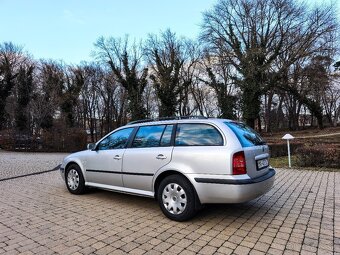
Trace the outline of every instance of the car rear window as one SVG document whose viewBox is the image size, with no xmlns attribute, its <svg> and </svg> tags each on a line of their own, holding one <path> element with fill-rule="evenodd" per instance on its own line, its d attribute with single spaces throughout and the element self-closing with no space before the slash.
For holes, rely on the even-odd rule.
<svg viewBox="0 0 340 255">
<path fill-rule="evenodd" d="M 238 122 L 225 122 L 225 123 L 235 134 L 238 138 L 243 147 L 249 147 L 266 144 L 265 142 L 257 132 L 248 126 L 242 123 Z"/>
<path fill-rule="evenodd" d="M 178 146 L 223 146 L 223 139 L 219 131 L 214 127 L 210 125 L 204 124 L 178 124 L 177 127 L 175 145 Z"/>
</svg>

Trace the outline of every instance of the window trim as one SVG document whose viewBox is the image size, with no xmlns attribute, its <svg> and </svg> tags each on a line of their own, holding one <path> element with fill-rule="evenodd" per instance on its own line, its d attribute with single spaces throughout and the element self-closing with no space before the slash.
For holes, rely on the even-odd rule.
<svg viewBox="0 0 340 255">
<path fill-rule="evenodd" d="M 199 122 L 195 123 L 189 122 L 190 123 L 182 122 L 184 123 L 180 122 L 182 123 L 177 123 L 176 126 L 173 144 L 174 147 L 212 147 L 212 146 L 216 147 L 225 146 L 226 144 L 226 140 L 222 132 L 221 131 L 218 126 L 214 125 L 211 123 Z M 218 133 L 221 136 L 222 140 L 222 145 L 176 145 L 177 130 L 177 126 L 182 124 L 197 125 L 207 125 L 213 127 Z"/>
<path fill-rule="evenodd" d="M 171 142 L 170 144 L 173 148 L 175 145 L 175 140 L 176 136 L 177 128 L 178 123 L 174 123 L 173 125 L 172 123 L 173 127 L 171 139 Z"/>
</svg>

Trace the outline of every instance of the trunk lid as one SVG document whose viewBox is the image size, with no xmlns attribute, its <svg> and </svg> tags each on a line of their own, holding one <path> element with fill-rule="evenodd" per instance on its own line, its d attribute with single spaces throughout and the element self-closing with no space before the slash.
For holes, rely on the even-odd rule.
<svg viewBox="0 0 340 255">
<path fill-rule="evenodd" d="M 242 123 L 238 122 L 230 121 L 225 123 L 233 132 L 237 137 L 243 148 L 245 156 L 247 171 L 247 173 L 250 177 L 255 178 L 261 176 L 265 174 L 269 171 L 269 149 L 265 142 L 262 138 L 256 131 Z"/>
<path fill-rule="evenodd" d="M 247 173 L 250 177 L 255 178 L 261 176 L 265 174 L 269 171 L 269 149 L 267 145 L 262 145 L 258 146 L 248 147 L 244 148 L 245 157 L 246 159 Z"/>
</svg>

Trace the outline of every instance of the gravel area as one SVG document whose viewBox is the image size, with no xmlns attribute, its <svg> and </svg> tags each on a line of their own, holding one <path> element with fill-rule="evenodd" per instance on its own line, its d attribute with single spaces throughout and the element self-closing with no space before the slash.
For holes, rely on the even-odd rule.
<svg viewBox="0 0 340 255">
<path fill-rule="evenodd" d="M 58 166 L 62 161 L 68 154 L 64 153 L 38 153 L 16 152 L 12 152 L 4 151 L 0 150 L 0 180 L 19 176 L 51 170 Z"/>
</svg>

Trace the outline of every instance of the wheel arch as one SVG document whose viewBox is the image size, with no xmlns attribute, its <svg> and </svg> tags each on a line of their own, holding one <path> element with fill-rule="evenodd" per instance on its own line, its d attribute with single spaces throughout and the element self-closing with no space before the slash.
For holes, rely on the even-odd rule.
<svg viewBox="0 0 340 255">
<path fill-rule="evenodd" d="M 195 206 L 196 208 L 200 208 L 201 206 L 200 200 L 199 198 L 195 187 L 188 177 L 184 174 L 179 171 L 173 170 L 166 170 L 158 175 L 155 179 L 153 189 L 154 187 L 154 197 L 157 201 L 157 195 L 159 186 L 162 180 L 168 176 L 175 175 L 179 175 L 186 179 L 188 182 L 192 186 L 195 196 Z"/>
</svg>

